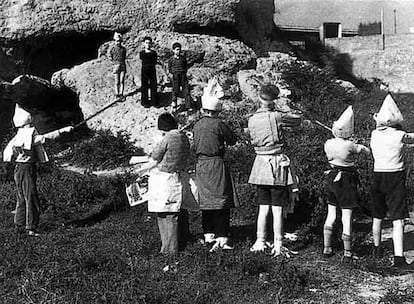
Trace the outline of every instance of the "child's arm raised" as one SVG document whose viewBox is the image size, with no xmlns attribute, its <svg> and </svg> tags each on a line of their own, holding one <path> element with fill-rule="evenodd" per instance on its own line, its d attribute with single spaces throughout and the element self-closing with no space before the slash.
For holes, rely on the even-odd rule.
<svg viewBox="0 0 414 304">
<path fill-rule="evenodd" d="M 70 132 L 74 129 L 73 128 L 72 126 L 68 126 L 63 128 L 41 135 L 36 135 L 34 139 L 34 144 L 43 144 L 46 139 L 53 140 L 59 137 L 62 133 Z"/>
</svg>

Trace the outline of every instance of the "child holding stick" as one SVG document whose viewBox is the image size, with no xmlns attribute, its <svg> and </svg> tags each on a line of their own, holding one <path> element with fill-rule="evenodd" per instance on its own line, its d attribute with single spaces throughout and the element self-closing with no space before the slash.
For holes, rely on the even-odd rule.
<svg viewBox="0 0 414 304">
<path fill-rule="evenodd" d="M 404 256 L 403 237 L 404 239 L 404 218 L 408 217 L 408 209 L 406 199 L 407 194 L 406 187 L 406 166 L 404 160 L 404 145 L 414 143 L 414 133 L 408 133 L 402 130 L 401 125 L 403 121 L 403 117 L 395 102 L 389 93 L 385 99 L 378 113 L 374 114 L 374 119 L 376 122 L 376 129 L 371 132 L 371 147 L 374 160 L 374 167 L 372 188 L 371 192 L 372 198 L 372 212 L 373 220 L 372 227 L 374 244 L 373 253 L 374 257 L 380 257 L 382 254 L 381 239 L 381 224 L 388 211 L 393 224 L 393 234 L 394 266 L 398 268 L 404 268 L 408 266 Z"/>
<path fill-rule="evenodd" d="M 355 167 L 355 159 L 358 154 L 362 153 L 366 155 L 370 155 L 370 150 L 366 147 L 362 145 L 354 143 L 350 139 L 354 131 L 354 115 L 352 106 L 349 106 L 343 113 L 338 120 L 333 123 L 332 131 L 334 138 L 327 140 L 324 146 L 324 149 L 331 168 L 327 173 L 326 178 L 326 191 L 328 198 L 328 211 L 323 230 L 324 238 L 324 245 L 323 256 L 328 257 L 334 255 L 331 245 L 333 226 L 336 219 L 336 214 L 337 208 L 341 208 L 343 230 L 342 237 L 344 249 L 343 262 L 347 263 L 352 261 L 352 243 L 351 239 L 352 231 L 352 216 L 353 208 L 355 208 L 358 200 L 358 173 Z"/>
<path fill-rule="evenodd" d="M 43 146 L 44 140 L 52 140 L 58 138 L 62 133 L 71 131 L 73 127 L 69 126 L 46 134 L 40 135 L 33 125 L 31 114 L 16 104 L 13 120 L 14 124 L 18 129 L 16 136 L 9 142 L 4 151 L 2 159 L 6 162 L 11 162 L 14 158 L 16 163 L 14 175 L 17 193 L 17 200 L 15 212 L 14 223 L 17 230 L 21 231 L 25 229 L 28 235 L 36 237 L 40 236 L 39 230 L 40 206 L 36 185 L 37 174 L 36 163 L 48 162 L 48 157 Z"/>
<path fill-rule="evenodd" d="M 252 117 L 248 120 L 248 128 L 251 138 L 251 142 L 254 147 L 256 154 L 255 160 L 249 178 L 249 183 L 257 185 L 259 209 L 257 220 L 257 238 L 251 249 L 252 252 L 264 251 L 266 247 L 266 243 L 267 231 L 266 227 L 269 214 L 273 213 L 273 225 L 274 241 L 272 251 L 272 255 L 277 256 L 285 253 L 289 254 L 282 245 L 283 235 L 283 211 L 288 205 L 290 200 L 294 200 L 298 199 L 296 178 L 293 174 L 289 157 L 285 153 L 285 142 L 283 129 L 287 127 L 293 127 L 298 126 L 301 122 L 301 116 L 290 113 L 282 113 L 274 111 L 275 104 L 274 101 L 279 97 L 279 90 L 276 86 L 268 84 L 262 86 L 259 92 L 260 107 Z"/>
</svg>

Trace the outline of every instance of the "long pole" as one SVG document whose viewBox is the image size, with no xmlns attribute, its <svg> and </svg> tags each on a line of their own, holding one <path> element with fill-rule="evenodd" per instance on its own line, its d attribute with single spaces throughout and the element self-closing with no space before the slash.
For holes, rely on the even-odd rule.
<svg viewBox="0 0 414 304">
<path fill-rule="evenodd" d="M 396 9 L 393 10 L 394 14 L 394 34 L 398 33 L 397 32 L 397 20 Z"/>
<path fill-rule="evenodd" d="M 382 44 L 382 50 L 385 50 L 385 41 L 384 24 L 384 11 L 385 10 L 381 9 L 381 28 Z"/>
</svg>

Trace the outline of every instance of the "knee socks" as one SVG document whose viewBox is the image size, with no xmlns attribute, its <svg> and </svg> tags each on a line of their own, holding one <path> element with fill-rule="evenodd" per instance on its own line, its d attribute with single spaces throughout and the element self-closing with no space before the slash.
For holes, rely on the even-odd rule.
<svg viewBox="0 0 414 304">
<path fill-rule="evenodd" d="M 344 246 L 344 256 L 350 257 L 351 255 L 352 257 L 352 250 L 351 252 L 352 245 L 351 236 L 346 234 L 342 234 L 342 238 Z"/>
<path fill-rule="evenodd" d="M 325 225 L 323 229 L 324 239 L 324 249 L 323 253 L 325 254 L 329 254 L 332 253 L 331 241 L 333 230 L 333 228 L 334 227 Z"/>
</svg>

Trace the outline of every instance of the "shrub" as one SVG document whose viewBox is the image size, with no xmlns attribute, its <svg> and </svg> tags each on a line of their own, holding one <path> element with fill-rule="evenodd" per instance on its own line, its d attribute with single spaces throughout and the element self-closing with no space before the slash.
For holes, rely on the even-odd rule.
<svg viewBox="0 0 414 304">
<path fill-rule="evenodd" d="M 86 166 L 94 168 L 103 169 L 114 168 L 119 166 L 128 164 L 129 158 L 133 155 L 143 155 L 142 150 L 134 146 L 130 139 L 130 136 L 124 132 L 118 132 L 114 135 L 110 130 L 99 130 L 90 138 L 74 145 L 71 160 L 75 165 Z"/>
</svg>

